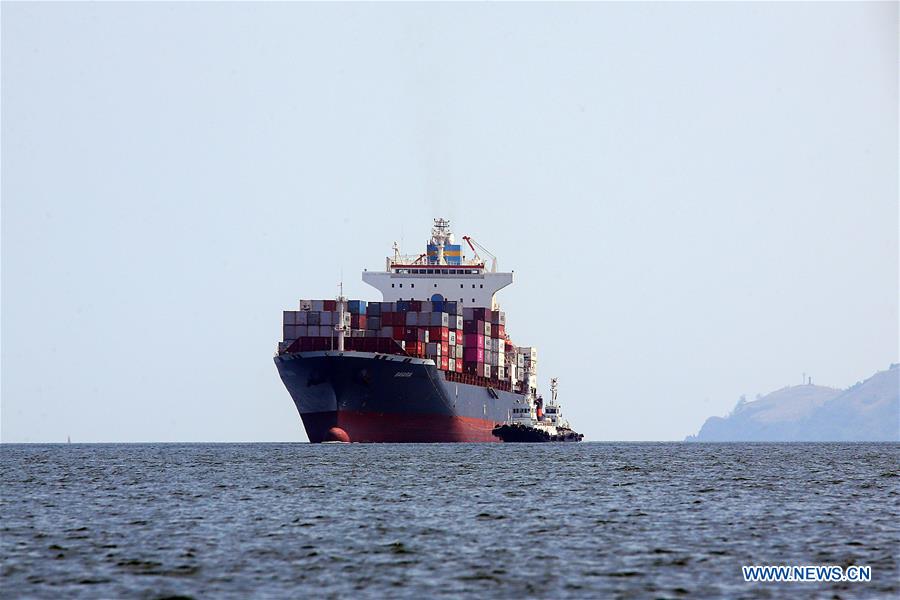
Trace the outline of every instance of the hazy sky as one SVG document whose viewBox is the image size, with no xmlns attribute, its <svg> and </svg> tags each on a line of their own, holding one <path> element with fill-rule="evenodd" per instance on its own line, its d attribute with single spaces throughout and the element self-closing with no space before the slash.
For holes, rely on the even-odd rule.
<svg viewBox="0 0 900 600">
<path fill-rule="evenodd" d="M 805 371 L 817 383 L 845 387 L 898 360 L 898 7 L 897 3 L 508 4 L 3 4 L 2 15 L 2 441 L 121 441 L 306 440 L 299 418 L 272 362 L 284 310 L 303 298 L 334 297 L 342 273 L 349 297 L 381 299 L 359 279 L 362 268 L 381 269 L 395 239 L 410 253 L 423 248 L 433 216 L 448 216 L 458 234 L 468 233 L 498 255 L 501 269 L 515 270 L 516 283 L 499 294 L 515 342 L 539 347 L 541 385 L 558 375 L 562 403 L 574 425 L 593 440 L 669 440 L 695 433 L 707 416 L 727 413 L 739 398 L 798 383 Z"/>
</svg>

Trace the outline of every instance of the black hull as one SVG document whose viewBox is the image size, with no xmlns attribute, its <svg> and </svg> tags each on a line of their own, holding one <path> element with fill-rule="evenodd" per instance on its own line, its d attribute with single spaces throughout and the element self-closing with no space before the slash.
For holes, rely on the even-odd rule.
<svg viewBox="0 0 900 600">
<path fill-rule="evenodd" d="M 519 443 L 565 442 L 579 442 L 583 439 L 583 435 L 567 429 L 559 431 L 559 435 L 552 435 L 545 431 L 532 427 L 515 424 L 505 424 L 496 426 L 492 431 L 493 435 L 499 438 L 504 442 Z"/>
<path fill-rule="evenodd" d="M 316 351 L 284 354 L 274 358 L 277 369 L 298 410 L 310 442 L 340 441 L 345 442 L 501 442 L 491 433 L 495 424 L 507 418 L 513 406 L 524 398 L 520 394 L 469 384 L 449 381 L 431 360 L 356 351 Z"/>
</svg>

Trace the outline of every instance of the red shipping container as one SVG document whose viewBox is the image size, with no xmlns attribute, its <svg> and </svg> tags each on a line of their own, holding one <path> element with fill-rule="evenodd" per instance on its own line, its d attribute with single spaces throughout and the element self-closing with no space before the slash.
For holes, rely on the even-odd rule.
<svg viewBox="0 0 900 600">
<path fill-rule="evenodd" d="M 489 321 L 490 319 L 490 310 L 485 308 L 473 308 L 473 316 L 474 320 Z"/>
<path fill-rule="evenodd" d="M 362 314 L 351 314 L 351 329 L 366 329 L 366 315 Z"/>
<path fill-rule="evenodd" d="M 461 359 L 457 359 L 455 363 L 457 373 L 462 373 L 463 371 L 463 360 Z"/>
<path fill-rule="evenodd" d="M 441 355 L 445 357 L 449 357 L 449 343 L 447 342 L 442 342 L 440 343 L 441 349 Z"/>
<path fill-rule="evenodd" d="M 449 357 L 445 355 L 442 355 L 440 359 L 440 369 L 445 371 L 449 369 Z"/>
<path fill-rule="evenodd" d="M 337 310 L 337 304 L 335 300 L 324 300 L 323 305 L 324 312 L 325 311 L 333 311 Z"/>
<path fill-rule="evenodd" d="M 484 349 L 484 335 L 470 334 L 465 336 L 463 346 L 467 348 L 469 347 Z"/>
<path fill-rule="evenodd" d="M 500 339 L 505 339 L 506 337 L 505 330 L 505 326 L 503 325 L 499 325 L 496 327 L 497 333 L 497 338 Z"/>
<path fill-rule="evenodd" d="M 422 304 L 421 301 L 413 300 L 411 301 L 410 302 L 410 311 L 416 312 L 420 312 L 422 308 Z"/>
<path fill-rule="evenodd" d="M 404 327 L 394 326 L 392 328 L 392 338 L 398 340 L 404 340 L 405 329 Z"/>
<path fill-rule="evenodd" d="M 449 340 L 449 328 L 445 327 L 429 327 L 429 342 L 441 342 Z"/>
<path fill-rule="evenodd" d="M 464 362 L 479 363 L 484 363 L 484 350 L 477 348 L 464 348 L 463 358 Z"/>
</svg>

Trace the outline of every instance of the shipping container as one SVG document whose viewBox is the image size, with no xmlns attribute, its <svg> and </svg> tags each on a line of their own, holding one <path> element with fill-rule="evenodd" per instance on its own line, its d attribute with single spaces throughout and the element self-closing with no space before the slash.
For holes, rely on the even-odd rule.
<svg viewBox="0 0 900 600">
<path fill-rule="evenodd" d="M 335 300 L 324 300 L 323 309 L 325 311 L 334 311 L 337 309 L 336 302 Z"/>
<path fill-rule="evenodd" d="M 484 332 L 483 332 L 486 337 L 490 337 L 491 335 L 491 323 L 489 322 L 484 322 Z"/>
<path fill-rule="evenodd" d="M 358 314 L 348 313 L 350 316 L 350 327 L 353 329 L 367 329 L 367 316 L 364 314 Z"/>
<path fill-rule="evenodd" d="M 473 334 L 468 334 L 464 336 L 464 347 L 473 347 L 481 349 L 484 349 L 484 341 L 485 339 L 483 335 Z"/>
<path fill-rule="evenodd" d="M 298 311 L 295 315 L 295 320 L 297 325 L 308 325 L 308 319 L 309 311 Z"/>
<path fill-rule="evenodd" d="M 455 348 L 455 358 L 461 361 L 463 358 L 463 346 L 461 345 L 456 345 Z"/>
<path fill-rule="evenodd" d="M 409 309 L 410 311 L 419 312 L 421 311 L 421 301 L 416 300 L 413 300 L 409 301 Z"/>
<path fill-rule="evenodd" d="M 307 325 L 313 325 L 317 326 L 321 324 L 321 311 L 316 311 L 314 310 L 307 313 Z"/>
<path fill-rule="evenodd" d="M 312 301 L 310 300 L 305 300 L 301 299 L 300 301 L 299 299 L 299 310 L 302 311 L 308 311 L 313 310 Z"/>
<path fill-rule="evenodd" d="M 474 320 L 466 320 L 464 322 L 463 331 L 466 333 L 483 333 L 483 322 Z"/>
<path fill-rule="evenodd" d="M 381 309 L 381 303 L 377 302 L 369 302 L 366 308 L 367 315 L 372 316 L 380 316 L 382 312 Z"/>
<path fill-rule="evenodd" d="M 321 312 L 325 310 L 324 305 L 324 300 L 311 300 L 311 310 L 317 312 Z"/>
<path fill-rule="evenodd" d="M 484 347 L 485 351 L 491 351 L 493 348 L 492 338 L 485 336 L 484 339 Z"/>
<path fill-rule="evenodd" d="M 366 319 L 366 329 L 375 330 L 380 330 L 382 326 L 381 317 L 367 314 L 365 317 Z"/>
<path fill-rule="evenodd" d="M 396 312 L 408 312 L 410 309 L 410 301 L 401 301 L 396 301 Z"/>
<path fill-rule="evenodd" d="M 456 371 L 456 362 L 455 358 L 449 358 L 448 362 L 448 366 L 447 370 L 452 371 Z"/>
<path fill-rule="evenodd" d="M 447 340 L 450 344 L 455 346 L 456 344 L 456 335 L 457 335 L 455 331 L 449 331 L 448 329 Z"/>
<path fill-rule="evenodd" d="M 283 311 L 283 325 L 296 325 L 296 311 Z"/>
<path fill-rule="evenodd" d="M 405 313 L 405 326 L 418 326 L 418 313 L 416 312 L 410 311 Z"/>
<path fill-rule="evenodd" d="M 449 369 L 449 359 L 446 355 L 442 355 L 439 360 L 440 360 L 440 369 L 445 371 Z"/>
<path fill-rule="evenodd" d="M 367 307 L 365 301 L 355 300 L 350 300 L 347 305 L 348 311 L 352 314 L 366 314 Z"/>
<path fill-rule="evenodd" d="M 465 348 L 463 354 L 463 360 L 466 362 L 473 362 L 484 363 L 484 350 L 480 348 Z"/>
</svg>

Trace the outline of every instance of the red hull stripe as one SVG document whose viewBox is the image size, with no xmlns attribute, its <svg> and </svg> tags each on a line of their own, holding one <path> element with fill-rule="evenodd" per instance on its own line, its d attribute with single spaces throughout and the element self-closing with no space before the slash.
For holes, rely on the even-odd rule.
<svg viewBox="0 0 900 600">
<path fill-rule="evenodd" d="M 402 443 L 457 442 L 501 442 L 491 432 L 495 425 L 493 421 L 468 417 L 441 415 L 407 414 L 385 414 L 350 411 L 324 412 L 303 414 L 302 417 L 310 442 L 332 441 L 336 434 L 332 430 L 336 428 L 346 433 L 350 442 Z"/>
</svg>

